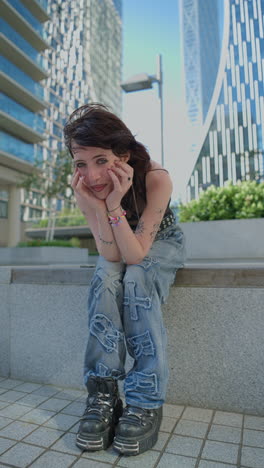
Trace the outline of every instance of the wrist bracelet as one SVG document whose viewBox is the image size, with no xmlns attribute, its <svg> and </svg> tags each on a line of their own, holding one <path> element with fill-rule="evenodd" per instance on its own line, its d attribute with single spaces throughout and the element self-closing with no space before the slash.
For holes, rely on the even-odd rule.
<svg viewBox="0 0 264 468">
<path fill-rule="evenodd" d="M 122 221 L 121 218 L 125 217 L 126 213 L 126 211 L 121 208 L 122 212 L 122 214 L 120 216 L 114 217 L 110 215 L 108 215 L 109 220 L 109 224 L 114 226 L 118 226 Z"/>
<path fill-rule="evenodd" d="M 114 209 L 106 211 L 109 213 L 114 211 L 120 207 L 122 206 L 120 205 Z"/>
</svg>

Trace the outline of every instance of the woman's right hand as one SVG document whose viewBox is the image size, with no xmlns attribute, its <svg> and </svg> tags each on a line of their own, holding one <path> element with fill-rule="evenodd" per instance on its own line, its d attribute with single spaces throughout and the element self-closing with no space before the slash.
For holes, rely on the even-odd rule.
<svg viewBox="0 0 264 468">
<path fill-rule="evenodd" d="M 97 199 L 83 182 L 83 179 L 76 167 L 72 180 L 71 185 L 74 191 L 78 207 L 79 207 L 83 214 L 89 215 L 90 210 L 96 211 L 101 208 L 105 208 L 105 201 Z"/>
</svg>

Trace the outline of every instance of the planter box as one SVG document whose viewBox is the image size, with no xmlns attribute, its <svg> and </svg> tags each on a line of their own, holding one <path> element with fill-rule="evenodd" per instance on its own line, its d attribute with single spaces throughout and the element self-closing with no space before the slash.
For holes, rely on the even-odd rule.
<svg viewBox="0 0 264 468">
<path fill-rule="evenodd" d="M 88 249 L 82 248 L 44 246 L 42 247 L 12 247 L 0 248 L 0 265 L 37 265 L 60 264 L 73 264 L 88 263 Z"/>
<path fill-rule="evenodd" d="M 185 235 L 186 239 L 186 246 L 187 262 L 220 261 L 259 262 L 264 263 L 264 218 L 257 219 L 227 220 L 184 223 L 179 223 Z"/>
</svg>

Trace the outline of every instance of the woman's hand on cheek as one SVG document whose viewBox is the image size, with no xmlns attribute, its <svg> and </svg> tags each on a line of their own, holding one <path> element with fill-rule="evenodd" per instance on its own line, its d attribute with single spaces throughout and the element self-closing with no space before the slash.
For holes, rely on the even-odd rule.
<svg viewBox="0 0 264 468">
<path fill-rule="evenodd" d="M 120 204 L 123 197 L 127 192 L 132 185 L 133 175 L 133 171 L 132 167 L 125 163 L 120 161 L 116 161 L 114 166 L 108 169 L 108 173 L 113 183 L 113 190 L 109 194 L 106 200 L 106 202 L 108 209 L 112 209 Z"/>
<path fill-rule="evenodd" d="M 84 180 L 84 176 L 81 176 L 77 168 L 73 176 L 72 183 L 72 188 L 73 188 L 77 203 L 82 212 L 85 214 L 85 209 L 88 208 L 96 210 L 100 208 L 105 207 L 105 201 L 100 199 L 96 198 L 86 185 L 85 186 Z"/>
</svg>

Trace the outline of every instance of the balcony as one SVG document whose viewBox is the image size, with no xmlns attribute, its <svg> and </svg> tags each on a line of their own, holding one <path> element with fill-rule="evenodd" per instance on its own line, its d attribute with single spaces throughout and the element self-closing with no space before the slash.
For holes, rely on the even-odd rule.
<svg viewBox="0 0 264 468">
<path fill-rule="evenodd" d="M 34 28 L 24 19 L 22 15 L 5 0 L 0 0 L 0 5 L 2 17 L 14 29 L 30 43 L 36 50 L 41 51 L 46 50 L 44 49 L 50 48 L 48 44 Z"/>
<path fill-rule="evenodd" d="M 7 113 L 0 111 L 0 128 L 1 128 L 10 134 L 23 140 L 29 143 L 37 143 L 45 139 L 44 135 L 36 131 L 32 128 L 24 124 L 20 121 L 12 117 Z"/>
<path fill-rule="evenodd" d="M 49 20 L 50 18 L 47 12 L 41 5 L 37 0 L 20 0 L 36 18 L 42 23 Z"/>
<path fill-rule="evenodd" d="M 40 111 L 48 107 L 48 103 L 39 99 L 33 94 L 27 90 L 16 81 L 11 78 L 11 77 L 0 71 L 0 87 L 3 92 L 17 102 L 21 103 L 25 107 L 34 112 Z"/>
<path fill-rule="evenodd" d="M 0 86 L 2 91 L 11 98 L 33 112 L 37 112 L 45 109 L 49 107 L 49 104 L 45 101 L 41 100 L 32 93 L 26 89 L 17 82 L 3 72 L 0 71 Z"/>
<path fill-rule="evenodd" d="M 3 34 L 0 32 L 0 51 L 4 56 L 27 74 L 32 78 L 37 81 L 48 78 L 48 73 L 44 69 L 39 66 L 32 60 L 19 48 Z"/>
</svg>

